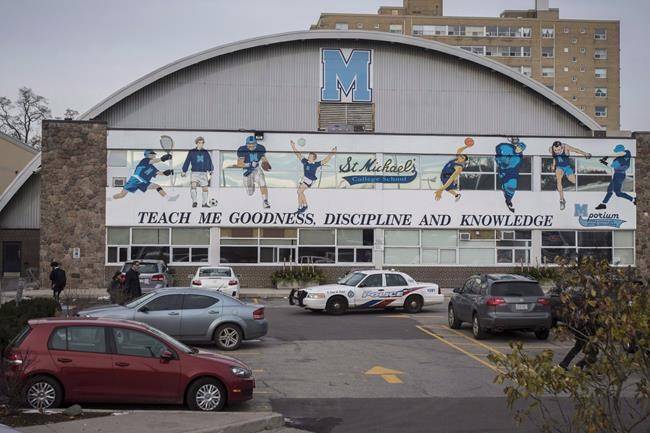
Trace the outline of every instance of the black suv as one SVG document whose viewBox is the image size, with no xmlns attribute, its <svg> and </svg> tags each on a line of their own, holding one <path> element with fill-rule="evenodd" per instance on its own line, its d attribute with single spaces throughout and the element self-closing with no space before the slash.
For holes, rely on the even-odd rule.
<svg viewBox="0 0 650 433">
<path fill-rule="evenodd" d="M 477 339 L 482 339 L 486 337 L 488 332 L 500 332 L 504 330 L 517 330 L 534 332 L 537 338 L 543 340 L 548 338 L 552 322 L 550 300 L 545 295 L 537 281 L 524 276 L 509 274 L 486 274 L 471 276 L 460 289 L 455 289 L 448 306 L 448 323 L 451 328 L 456 329 L 460 327 L 463 322 L 471 323 L 473 335 Z"/>
</svg>

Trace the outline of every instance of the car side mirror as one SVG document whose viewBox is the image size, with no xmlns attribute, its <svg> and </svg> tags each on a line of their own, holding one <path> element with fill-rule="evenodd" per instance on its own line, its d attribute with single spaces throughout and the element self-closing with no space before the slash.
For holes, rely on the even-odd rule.
<svg viewBox="0 0 650 433">
<path fill-rule="evenodd" d="M 138 310 L 143 313 L 147 313 L 149 312 L 149 308 L 145 306 L 142 307 Z"/>
<path fill-rule="evenodd" d="M 454 293 L 458 294 L 462 292 L 461 288 L 455 288 L 453 289 L 453 293 Z"/>
<path fill-rule="evenodd" d="M 174 359 L 174 353 L 169 350 L 165 350 L 161 353 L 160 357 L 162 360 L 169 361 L 173 359 Z"/>
</svg>

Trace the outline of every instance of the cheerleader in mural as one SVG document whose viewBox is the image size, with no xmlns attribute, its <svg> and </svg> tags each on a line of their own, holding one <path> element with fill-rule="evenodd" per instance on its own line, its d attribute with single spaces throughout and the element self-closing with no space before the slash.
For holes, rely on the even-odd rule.
<svg viewBox="0 0 650 433">
<path fill-rule="evenodd" d="M 296 156 L 303 166 L 303 176 L 298 186 L 297 192 L 298 198 L 298 208 L 297 213 L 303 213 L 307 210 L 308 206 L 307 200 L 305 194 L 306 189 L 311 188 L 317 178 L 316 174 L 318 169 L 328 163 L 337 151 L 335 146 L 330 153 L 321 161 L 317 161 L 317 154 L 313 152 L 309 152 L 307 158 L 304 158 L 301 152 L 296 147 L 294 142 L 290 141 L 291 148 Z"/>
<path fill-rule="evenodd" d="M 559 141 L 554 141 L 549 150 L 553 158 L 551 169 L 556 174 L 557 189 L 560 196 L 560 210 L 564 210 L 566 205 L 563 188 L 563 178 L 566 177 L 572 184 L 576 184 L 576 178 L 574 170 L 571 166 L 570 161 L 570 151 L 584 156 L 588 159 L 591 158 L 591 154 Z"/>
<path fill-rule="evenodd" d="M 495 158 L 498 170 L 498 176 L 504 196 L 506 205 L 510 211 L 514 213 L 515 209 L 513 205 L 512 200 L 517 190 L 520 167 L 523 161 L 523 152 L 527 146 L 517 137 L 513 137 L 508 139 L 509 142 L 501 143 L 496 146 L 496 156 Z"/>
<path fill-rule="evenodd" d="M 466 165 L 468 160 L 468 156 L 462 153 L 468 148 L 474 146 L 474 140 L 469 137 L 464 140 L 464 146 L 459 147 L 456 152 L 456 157 L 446 163 L 441 172 L 440 179 L 442 185 L 435 193 L 435 200 L 437 201 L 441 200 L 444 190 L 454 196 L 456 202 L 460 199 L 461 195 L 457 190 L 458 188 L 458 181 L 462 172 Z"/>
<path fill-rule="evenodd" d="M 626 178 L 626 171 L 630 168 L 632 156 L 630 151 L 626 149 L 624 145 L 619 144 L 615 146 L 613 158 L 616 158 L 611 162 L 611 167 L 614 172 L 605 196 L 601 204 L 596 207 L 597 210 L 602 210 L 606 209 L 606 205 L 611 198 L 613 194 L 630 201 L 636 206 L 636 198 L 622 191 L 623 186 Z M 598 161 L 607 166 L 609 156 L 605 156 Z"/>
</svg>

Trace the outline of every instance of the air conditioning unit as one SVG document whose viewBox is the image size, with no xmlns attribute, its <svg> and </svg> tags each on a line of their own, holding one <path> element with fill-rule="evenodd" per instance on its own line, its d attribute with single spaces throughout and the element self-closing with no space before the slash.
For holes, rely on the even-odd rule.
<svg viewBox="0 0 650 433">
<path fill-rule="evenodd" d="M 362 124 L 357 124 L 353 125 L 353 131 L 356 132 L 363 132 L 366 130 L 364 125 Z"/>
<path fill-rule="evenodd" d="M 124 186 L 126 182 L 126 178 L 124 177 L 113 177 L 112 179 L 112 183 L 113 187 L 124 187 Z"/>
<path fill-rule="evenodd" d="M 471 240 L 471 234 L 468 232 L 460 232 L 459 235 L 459 239 L 462 241 L 467 241 Z"/>
<path fill-rule="evenodd" d="M 502 231 L 501 234 L 501 240 L 514 240 L 515 238 L 515 232 L 513 231 Z"/>
</svg>

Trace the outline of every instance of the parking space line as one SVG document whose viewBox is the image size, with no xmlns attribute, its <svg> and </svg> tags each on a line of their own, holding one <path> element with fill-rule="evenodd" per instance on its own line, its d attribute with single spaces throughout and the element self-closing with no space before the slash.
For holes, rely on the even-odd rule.
<svg viewBox="0 0 650 433">
<path fill-rule="evenodd" d="M 442 328 L 459 336 L 460 336 L 474 344 L 475 344 L 495 353 L 502 355 L 506 355 L 494 347 L 493 347 L 480 341 L 471 338 L 456 330 L 454 330 L 450 328 L 442 326 L 439 326 Z"/>
<path fill-rule="evenodd" d="M 416 328 L 425 333 L 435 338 L 439 341 L 449 346 L 471 358 L 478 362 L 484 366 L 496 372 L 500 372 L 500 370 L 493 365 L 478 356 L 471 353 L 459 346 L 451 342 L 446 340 L 442 337 L 427 329 L 422 326 L 417 325 Z"/>
</svg>

